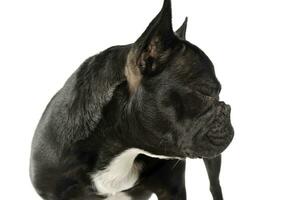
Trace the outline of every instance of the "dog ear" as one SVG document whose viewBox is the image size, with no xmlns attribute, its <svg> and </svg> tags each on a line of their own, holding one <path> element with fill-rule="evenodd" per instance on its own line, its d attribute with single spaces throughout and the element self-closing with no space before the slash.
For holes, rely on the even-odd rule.
<svg viewBox="0 0 301 200">
<path fill-rule="evenodd" d="M 186 32 L 187 26 L 188 18 L 186 17 L 184 22 L 181 26 L 176 32 L 176 35 L 180 37 L 180 38 L 185 40 L 186 38 Z"/>
<path fill-rule="evenodd" d="M 126 71 L 126 74 L 131 90 L 135 89 L 139 84 L 142 76 L 153 75 L 162 70 L 162 65 L 168 58 L 170 54 L 171 50 L 175 45 L 177 38 L 173 31 L 172 26 L 172 19 L 171 0 L 165 0 L 162 8 L 158 15 L 153 19 L 147 28 L 139 38 L 132 46 L 132 48 L 128 56 Z"/>
</svg>

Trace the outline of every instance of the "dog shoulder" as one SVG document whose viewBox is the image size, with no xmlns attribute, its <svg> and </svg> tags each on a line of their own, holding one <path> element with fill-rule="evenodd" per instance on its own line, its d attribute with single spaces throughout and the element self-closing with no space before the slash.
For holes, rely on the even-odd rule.
<svg viewBox="0 0 301 200">
<path fill-rule="evenodd" d="M 53 140 L 61 144 L 70 144 L 88 137 L 93 131 L 102 118 L 102 111 L 111 99 L 117 86 L 126 80 L 123 72 L 129 47 L 127 46 L 116 46 L 108 49 L 87 59 L 81 65 L 69 78 L 64 85 L 52 99 L 46 108 L 42 117 L 36 130 L 36 134 L 43 134 L 50 135 Z"/>
</svg>

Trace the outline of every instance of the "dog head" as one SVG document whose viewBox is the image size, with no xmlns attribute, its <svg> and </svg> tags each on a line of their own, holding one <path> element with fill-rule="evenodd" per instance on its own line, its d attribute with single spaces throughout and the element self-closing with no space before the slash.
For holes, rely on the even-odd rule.
<svg viewBox="0 0 301 200">
<path fill-rule="evenodd" d="M 215 74 L 214 67 L 212 63 L 205 53 L 196 46 L 185 40 L 185 36 L 187 19 L 179 30 L 175 34 L 172 28 L 171 11 L 171 0 L 165 0 L 163 7 L 159 14 L 155 17 L 141 36 L 132 46 L 128 55 L 125 69 L 130 95 L 130 105 L 128 111 L 132 121 L 139 130 L 131 130 L 137 134 L 142 131 L 144 139 L 146 140 L 144 148 L 151 151 L 169 156 L 190 157 L 213 157 L 221 153 L 230 143 L 233 137 L 234 132 L 230 120 L 230 106 L 218 100 L 221 86 Z"/>
</svg>

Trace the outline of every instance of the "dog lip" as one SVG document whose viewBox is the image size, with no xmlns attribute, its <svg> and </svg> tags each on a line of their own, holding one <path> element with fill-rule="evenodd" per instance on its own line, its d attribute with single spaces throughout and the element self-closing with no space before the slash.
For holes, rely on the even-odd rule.
<svg viewBox="0 0 301 200">
<path fill-rule="evenodd" d="M 207 122 L 202 122 L 202 126 L 197 130 L 192 138 L 193 144 L 192 146 L 181 149 L 185 157 L 192 158 L 212 158 L 222 153 L 230 144 L 234 136 L 234 132 L 233 128 L 231 124 L 230 115 L 231 109 L 230 105 L 223 102 L 216 101 L 212 111 L 211 116 L 207 115 Z"/>
<path fill-rule="evenodd" d="M 225 133 L 220 136 L 219 134 L 215 135 L 206 135 L 206 136 L 208 140 L 215 150 L 214 150 L 217 155 L 223 152 L 231 143 L 234 137 L 234 130 L 230 122 L 230 120 L 223 128 L 227 129 L 223 131 L 221 131 Z M 204 155 L 204 157 L 206 156 L 211 157 L 211 155 Z M 215 141 L 216 139 L 222 141 Z M 215 136 L 215 140 L 214 138 Z"/>
<path fill-rule="evenodd" d="M 216 156 L 223 152 L 230 144 L 232 142 L 234 135 L 234 130 L 231 123 L 230 117 L 231 107 L 223 102 L 217 102 L 214 114 L 211 118 L 206 125 L 206 127 L 202 127 L 193 138 L 195 142 L 194 145 L 197 145 L 199 150 L 195 151 L 195 154 L 188 156 L 190 157 L 192 156 L 193 158 L 198 157 L 211 158 Z"/>
</svg>

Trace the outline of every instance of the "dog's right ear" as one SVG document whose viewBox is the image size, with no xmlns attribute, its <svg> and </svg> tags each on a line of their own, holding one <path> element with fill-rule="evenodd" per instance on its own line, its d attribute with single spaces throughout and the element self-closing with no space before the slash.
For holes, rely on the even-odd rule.
<svg viewBox="0 0 301 200">
<path fill-rule="evenodd" d="M 186 34 L 187 26 L 188 18 L 186 17 L 184 22 L 181 26 L 176 32 L 176 35 L 180 37 L 180 38 L 185 40 L 186 38 Z"/>
<path fill-rule="evenodd" d="M 171 0 L 165 0 L 162 8 L 158 15 L 154 18 L 147 28 L 135 43 L 133 44 L 128 56 L 125 74 L 129 83 L 129 87 L 131 92 L 135 91 L 139 85 L 141 80 L 143 76 L 154 75 L 162 70 L 165 62 L 168 60 L 170 54 L 178 39 L 175 34 L 172 28 L 172 21 Z"/>
</svg>

